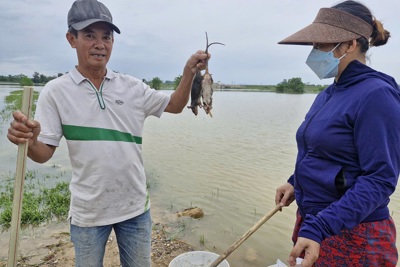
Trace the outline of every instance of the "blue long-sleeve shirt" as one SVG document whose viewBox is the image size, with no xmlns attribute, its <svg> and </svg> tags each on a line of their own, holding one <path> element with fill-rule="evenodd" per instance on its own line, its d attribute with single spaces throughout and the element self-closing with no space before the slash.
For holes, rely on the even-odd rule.
<svg viewBox="0 0 400 267">
<path fill-rule="evenodd" d="M 382 220 L 389 218 L 388 204 L 390 195 L 394 192 L 398 180 L 400 164 L 400 90 L 398 85 L 392 77 L 376 71 L 357 61 L 352 61 L 341 75 L 338 81 L 319 93 L 296 134 L 298 149 L 295 171 L 288 181 L 294 186 L 297 205 L 302 216 L 305 220 L 298 235 L 319 242 L 326 238 L 338 234 L 344 229 L 350 229 L 362 222 Z"/>
</svg>

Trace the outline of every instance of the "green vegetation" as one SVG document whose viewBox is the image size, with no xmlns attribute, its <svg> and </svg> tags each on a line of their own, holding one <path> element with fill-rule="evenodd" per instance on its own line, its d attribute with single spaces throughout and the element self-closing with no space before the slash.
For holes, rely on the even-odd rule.
<svg viewBox="0 0 400 267">
<path fill-rule="evenodd" d="M 158 77 L 151 78 L 153 79 L 149 81 L 148 81 L 145 79 L 143 79 L 141 80 L 152 88 L 158 90 L 169 90 L 174 89 L 176 88 L 172 88 L 172 82 L 168 81 L 164 82 Z"/>
<path fill-rule="evenodd" d="M 154 77 L 151 81 L 151 82 L 150 86 L 155 89 L 158 90 L 162 89 L 161 88 L 162 80 L 160 78 L 156 77 Z"/>
<path fill-rule="evenodd" d="M 232 86 L 225 85 L 221 85 L 221 89 L 223 90 L 226 89 L 242 91 L 250 91 L 269 92 L 275 92 L 276 88 L 276 86 L 274 85 L 230 85 Z"/>
<path fill-rule="evenodd" d="M 215 90 L 225 90 L 250 91 L 286 93 L 318 93 L 328 86 L 324 85 L 314 85 L 307 83 L 303 83 L 300 78 L 291 78 L 289 79 L 285 79 L 277 85 L 232 85 L 224 84 L 219 81 L 214 84 Z M 158 77 L 155 77 L 150 80 L 143 79 L 141 80 L 151 87 L 157 90 L 175 90 L 181 81 L 182 76 L 178 75 L 173 81 L 169 80 L 163 81 Z M 28 78 L 35 84 L 39 85 L 43 85 L 49 81 L 64 74 L 59 72 L 56 76 L 46 76 L 35 71 L 32 78 Z M 28 76 L 21 74 L 12 76 L 12 75 L 5 76 L 0 74 L 0 83 L 22 84 L 20 80 L 24 79 L 27 83 L 26 77 Z"/>
<path fill-rule="evenodd" d="M 305 85 L 305 87 L 304 92 L 307 93 L 318 93 L 320 92 L 327 87 L 329 86 L 327 85 Z"/>
<path fill-rule="evenodd" d="M 57 76 L 47 76 L 43 74 L 37 73 L 39 72 L 34 72 L 32 78 L 30 78 L 24 74 L 12 75 L 4 76 L 6 75 L 0 75 L 0 83 L 4 83 L 19 84 L 23 86 L 29 86 L 35 84 L 44 84 L 51 80 L 63 75 L 62 73 L 58 73 Z M 29 81 L 26 80 L 30 80 L 33 84 L 25 84 Z"/>
<path fill-rule="evenodd" d="M 33 84 L 34 84 L 32 80 L 25 76 L 23 77 L 22 77 L 19 83 L 22 86 L 33 86 Z"/>
<path fill-rule="evenodd" d="M 216 90 L 229 91 L 234 91 L 265 92 L 288 93 L 290 94 L 295 93 L 318 93 L 329 85 L 320 85 L 306 84 L 302 83 L 300 78 L 293 78 L 288 80 L 284 79 L 282 82 L 277 85 L 225 85 L 221 84 L 217 86 Z M 299 87 L 296 86 L 299 85 Z"/>
<path fill-rule="evenodd" d="M 1 110 L 0 111 L 0 118 L 4 121 L 2 122 L 7 121 L 11 118 L 12 112 L 16 110 L 20 110 L 22 106 L 22 98 L 23 90 L 17 90 L 10 92 L 10 94 L 5 97 L 5 107 Z M 36 104 L 39 94 L 37 91 L 34 91 L 33 94 L 32 114 L 33 116 L 36 109 Z"/>
<path fill-rule="evenodd" d="M 178 75 L 180 76 L 175 77 L 174 82 L 174 88 L 173 86 L 174 90 L 178 87 L 178 86 L 182 78 L 182 75 Z"/>
<path fill-rule="evenodd" d="M 25 178 L 25 182 L 22 206 L 21 227 L 36 226 L 55 219 L 66 219 L 68 214 L 70 198 L 69 183 L 62 181 L 57 182 L 53 189 L 45 185 L 48 184 L 47 179 L 60 179 L 65 173 L 53 174 L 41 174 L 35 171 L 28 171 Z M 0 229 L 3 231 L 8 229 L 11 225 L 14 188 L 14 175 L 0 177 Z"/>
<path fill-rule="evenodd" d="M 205 238 L 204 234 L 201 234 L 200 236 L 200 240 L 199 241 L 200 245 L 204 246 L 205 244 Z"/>
<path fill-rule="evenodd" d="M 22 209 L 21 222 L 21 226 L 36 226 L 51 220 L 56 219 L 66 218 L 68 213 L 70 197 L 69 187 L 69 183 L 62 181 L 55 182 L 54 180 L 62 177 L 65 173 L 53 174 L 40 174 L 35 171 L 27 171 L 25 181 Z M 10 227 L 12 215 L 12 206 L 14 190 L 14 174 L 0 176 L 0 229 L 5 230 Z M 14 110 L 20 110 L 22 105 L 22 97 L 23 89 L 10 92 L 5 98 L 5 107 L 0 111 L 0 115 L 3 122 L 8 121 L 11 115 Z M 33 114 L 36 109 L 36 104 L 39 93 L 35 90 L 34 95 L 34 101 L 32 109 Z M 48 179 L 52 180 L 51 184 L 56 184 L 53 188 L 47 187 Z"/>
<path fill-rule="evenodd" d="M 56 78 L 56 76 L 46 76 L 37 72 L 34 72 L 32 80 L 35 84 L 44 84 L 51 80 Z M 57 76 L 58 77 L 62 76 L 64 74 L 62 73 L 58 73 Z"/>
<path fill-rule="evenodd" d="M 302 81 L 301 78 L 292 78 L 288 80 L 285 79 L 280 83 L 277 85 L 276 90 L 277 93 L 297 93 L 299 94 L 304 93 L 304 89 L 305 85 Z"/>
<path fill-rule="evenodd" d="M 10 83 L 19 84 L 22 78 L 27 76 L 23 74 L 18 74 L 20 75 L 7 75 L 9 76 L 0 75 L 0 82 L 5 83 Z"/>
</svg>

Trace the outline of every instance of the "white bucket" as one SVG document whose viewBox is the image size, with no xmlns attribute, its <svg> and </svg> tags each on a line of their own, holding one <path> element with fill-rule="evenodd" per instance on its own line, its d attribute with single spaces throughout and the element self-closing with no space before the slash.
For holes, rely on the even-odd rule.
<svg viewBox="0 0 400 267">
<path fill-rule="evenodd" d="M 205 251 L 190 251 L 192 252 L 187 252 L 180 255 L 176 257 L 170 262 L 169 267 L 209 267 L 219 256 L 219 255 L 211 252 Z M 230 267 L 229 263 L 225 260 L 218 265 L 218 267 Z"/>
</svg>

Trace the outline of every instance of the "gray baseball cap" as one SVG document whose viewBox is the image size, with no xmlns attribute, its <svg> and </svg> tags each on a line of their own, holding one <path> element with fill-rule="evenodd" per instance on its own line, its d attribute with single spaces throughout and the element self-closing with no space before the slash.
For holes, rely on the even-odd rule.
<svg viewBox="0 0 400 267">
<path fill-rule="evenodd" d="M 96 0 L 76 0 L 73 4 L 71 8 L 68 13 L 68 28 L 71 27 L 78 31 L 83 29 L 94 23 L 99 22 L 105 22 L 109 24 L 116 33 L 120 34 L 119 28 L 112 23 L 112 16 L 110 12 L 106 6 L 100 2 Z"/>
</svg>

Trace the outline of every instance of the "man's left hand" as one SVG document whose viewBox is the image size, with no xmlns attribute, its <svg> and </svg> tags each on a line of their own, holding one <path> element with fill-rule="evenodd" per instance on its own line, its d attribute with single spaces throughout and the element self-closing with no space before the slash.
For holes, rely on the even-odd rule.
<svg viewBox="0 0 400 267">
<path fill-rule="evenodd" d="M 210 53 L 206 54 L 205 51 L 200 50 L 198 51 L 190 57 L 186 64 L 186 67 L 192 71 L 194 73 L 199 70 L 203 70 L 205 69 L 207 65 L 207 61 L 210 59 L 211 55 Z"/>
</svg>

